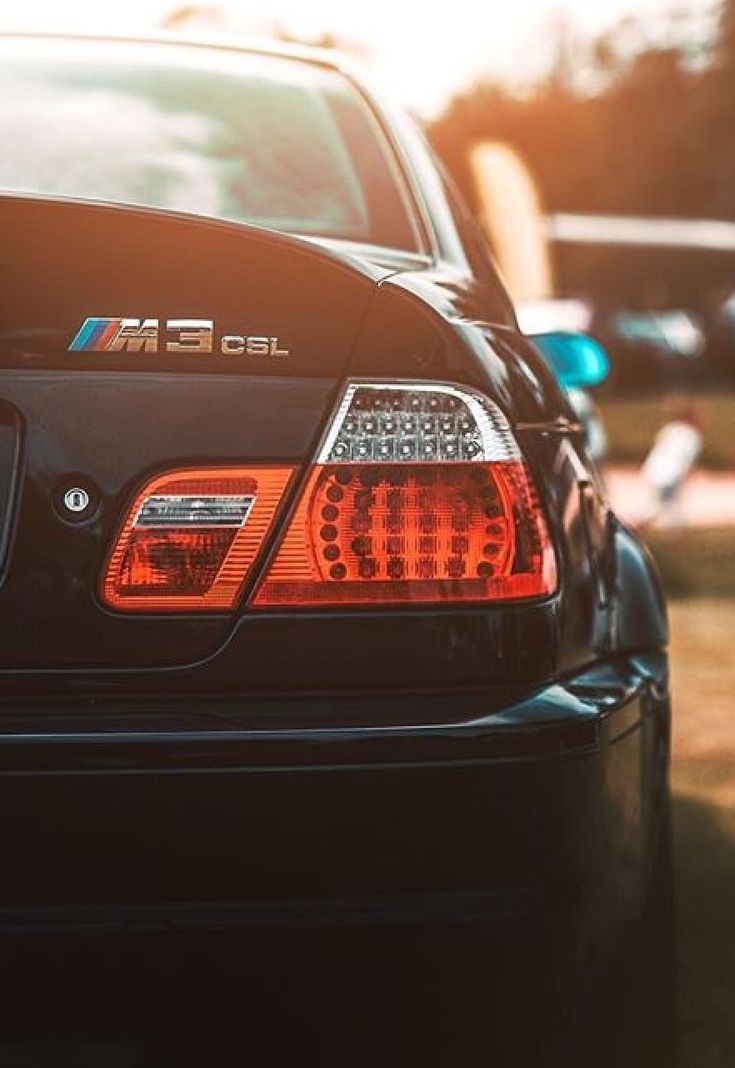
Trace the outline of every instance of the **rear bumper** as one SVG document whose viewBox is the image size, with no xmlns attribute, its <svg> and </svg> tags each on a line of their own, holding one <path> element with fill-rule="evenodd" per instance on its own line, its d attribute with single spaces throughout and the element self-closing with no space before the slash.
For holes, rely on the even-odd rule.
<svg viewBox="0 0 735 1068">
<path fill-rule="evenodd" d="M 665 658 L 656 655 L 598 667 L 487 715 L 475 715 L 483 696 L 446 698 L 472 707 L 472 719 L 431 726 L 258 730 L 109 729 L 103 732 L 51 729 L 46 715 L 43 729 L 11 729 L 0 735 L 0 824 L 4 877 L 0 884 L 0 930 L 276 927 L 537 917 L 571 926 L 584 941 L 603 935 L 641 900 L 659 806 L 665 792 L 668 716 Z"/>
</svg>

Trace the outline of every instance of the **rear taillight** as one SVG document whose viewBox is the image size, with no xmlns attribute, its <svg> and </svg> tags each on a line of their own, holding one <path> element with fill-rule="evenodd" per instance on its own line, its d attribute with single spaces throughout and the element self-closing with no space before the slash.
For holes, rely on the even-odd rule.
<svg viewBox="0 0 735 1068">
<path fill-rule="evenodd" d="M 525 463 L 505 417 L 492 402 L 468 389 L 438 384 L 353 384 L 348 388 L 280 546 L 252 603 L 257 607 L 320 604 L 363 604 L 507 600 L 544 596 L 556 586 L 556 563 L 547 525 Z"/>
<path fill-rule="evenodd" d="M 256 556 L 262 546 L 294 469 L 290 467 L 190 469 L 158 476 L 145 485 L 132 504 L 109 557 L 102 584 L 102 601 L 116 610 L 138 612 L 177 611 L 224 611 L 233 607 Z"/>
</svg>

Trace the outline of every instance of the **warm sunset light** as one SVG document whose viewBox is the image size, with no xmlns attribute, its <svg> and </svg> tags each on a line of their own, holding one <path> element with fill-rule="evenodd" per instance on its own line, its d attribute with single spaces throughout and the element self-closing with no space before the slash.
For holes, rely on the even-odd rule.
<svg viewBox="0 0 735 1068">
<path fill-rule="evenodd" d="M 0 1068 L 282 1068 L 735 1068 L 735 125 L 735 0 L 0 0 L 0 960 Z"/>
<path fill-rule="evenodd" d="M 541 72 L 549 63 L 556 38 L 553 31 L 564 20 L 572 32 L 588 38 L 630 15 L 653 19 L 671 10 L 670 0 L 598 0 L 584 5 L 567 0 L 518 0 L 513 4 L 490 3 L 479 5 L 473 0 L 454 0 L 450 9 L 427 9 L 424 5 L 378 0 L 361 6 L 336 0 L 275 0 L 223 0 L 219 3 L 190 4 L 220 13 L 222 27 L 264 36 L 279 30 L 310 39 L 330 33 L 349 51 L 359 56 L 382 91 L 424 114 L 436 113 L 450 94 L 488 73 L 520 82 Z M 188 6 L 175 0 L 129 0 L 124 4 L 101 4 L 93 0 L 28 0 L 4 5 L 0 15 L 0 28 L 19 28 L 135 32 L 155 28 L 177 7 Z M 691 0 L 688 10 L 709 8 L 708 0 Z"/>
</svg>

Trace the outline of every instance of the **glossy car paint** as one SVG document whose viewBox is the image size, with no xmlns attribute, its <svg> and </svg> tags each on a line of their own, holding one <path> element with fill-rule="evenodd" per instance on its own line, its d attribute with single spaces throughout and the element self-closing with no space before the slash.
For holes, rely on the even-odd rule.
<svg viewBox="0 0 735 1068">
<path fill-rule="evenodd" d="M 94 669 L 108 669 L 96 686 L 103 692 L 131 685 L 113 669 L 135 670 L 137 685 L 178 689 L 273 690 L 286 674 L 292 688 L 451 685 L 546 680 L 589 663 L 600 640 L 600 609 L 591 603 L 590 554 L 603 554 L 608 517 L 595 476 L 585 466 L 563 397 L 534 349 L 507 325 L 481 321 L 492 294 L 477 293 L 471 316 L 471 292 L 442 268 L 392 274 L 324 252 L 310 244 L 262 231 L 140 211 L 6 197 L 0 200 L 4 228 L 17 252 L 6 263 L 1 335 L 3 400 L 17 421 L 16 464 L 22 463 L 23 493 L 5 519 L 16 530 L 13 564 L 0 591 L 0 607 L 15 620 L 0 653 L 10 687 L 54 689 L 53 669 L 70 670 L 66 685 L 87 688 Z M 385 632 L 383 612 L 271 614 L 240 611 L 236 618 L 128 618 L 106 611 L 95 596 L 96 579 L 127 503 L 148 474 L 192 463 L 297 462 L 306 470 L 345 377 L 382 378 L 445 379 L 483 389 L 512 418 L 530 462 L 538 471 L 561 560 L 563 589 L 545 604 L 435 611 L 390 610 L 391 632 Z M 112 306 L 154 311 L 162 322 L 184 308 L 207 313 L 224 329 L 278 333 L 290 349 L 284 357 L 72 352 L 66 349 L 86 309 Z M 76 482 L 93 490 L 99 506 L 79 524 L 58 506 L 58 493 Z M 336 662 L 323 652 L 334 647 L 333 628 L 339 628 L 342 654 Z M 378 657 L 380 680 L 363 674 Z M 460 626 L 463 636 L 461 656 L 452 637 Z M 45 674 L 19 677 L 25 667 Z"/>
<path fill-rule="evenodd" d="M 0 887 L 0 922 L 9 928 L 128 923 L 270 925 L 353 920 L 408 922 L 485 915 L 542 915 L 563 926 L 569 957 L 583 968 L 640 912 L 665 814 L 669 726 L 665 613 L 655 572 L 643 547 L 613 516 L 566 401 L 532 342 L 518 334 L 507 298 L 483 253 L 460 239 L 448 195 L 420 140 L 374 103 L 411 182 L 427 234 L 427 256 L 339 251 L 254 228 L 142 210 L 1 196 L 0 223 L 6 237 L 0 257 L 1 461 L 12 474 L 3 506 L 2 695 L 0 795 L 8 874 Z M 544 600 L 504 605 L 255 611 L 247 600 L 274 546 L 266 546 L 239 609 L 231 616 L 121 618 L 101 607 L 94 590 L 112 534 L 135 489 L 153 472 L 188 463 L 273 460 L 296 463 L 300 472 L 278 521 L 285 522 L 346 378 L 439 380 L 471 385 L 494 399 L 511 421 L 540 491 L 559 559 L 559 589 Z M 86 315 L 122 314 L 213 318 L 231 333 L 277 334 L 291 353 L 289 364 L 217 356 L 177 358 L 66 352 Z M 77 524 L 58 513 L 58 491 L 71 482 L 92 487 L 98 503 L 92 515 Z"/>
</svg>

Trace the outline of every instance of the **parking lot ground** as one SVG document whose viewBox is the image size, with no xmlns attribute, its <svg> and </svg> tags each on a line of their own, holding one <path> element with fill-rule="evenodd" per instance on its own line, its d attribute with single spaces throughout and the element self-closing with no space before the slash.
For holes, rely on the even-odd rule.
<svg viewBox="0 0 735 1068">
<path fill-rule="evenodd" d="M 674 712 L 673 772 L 680 1006 L 680 1068 L 730 1068 L 735 1062 L 735 662 L 731 648 L 735 631 L 735 601 L 696 599 L 671 603 Z"/>
</svg>

